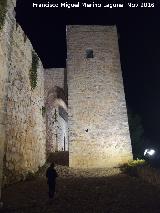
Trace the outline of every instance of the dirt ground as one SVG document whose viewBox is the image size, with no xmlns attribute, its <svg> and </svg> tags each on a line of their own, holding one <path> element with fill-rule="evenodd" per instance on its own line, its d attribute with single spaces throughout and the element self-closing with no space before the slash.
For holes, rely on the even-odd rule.
<svg viewBox="0 0 160 213">
<path fill-rule="evenodd" d="M 10 186 L 3 190 L 3 195 L 4 208 L 0 211 L 3 213 L 71 213 L 160 213 L 160 189 L 147 183 L 143 182 L 139 179 L 128 176 L 120 172 L 119 168 L 105 169 L 79 170 L 71 169 L 65 165 L 56 165 L 56 170 L 58 171 L 59 177 L 57 178 L 56 195 L 53 203 L 48 203 L 48 191 L 45 176 L 45 171 L 48 165 L 46 165 L 37 175 L 34 179 L 23 182 Z"/>
</svg>

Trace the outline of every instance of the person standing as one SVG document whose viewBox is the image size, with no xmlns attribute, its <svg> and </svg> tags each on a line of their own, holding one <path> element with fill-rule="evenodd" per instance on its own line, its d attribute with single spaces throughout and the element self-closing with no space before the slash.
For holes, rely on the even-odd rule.
<svg viewBox="0 0 160 213">
<path fill-rule="evenodd" d="M 47 182 L 49 190 L 48 195 L 49 195 L 49 199 L 53 199 L 54 198 L 56 183 L 56 179 L 58 176 L 58 175 L 54 167 L 55 167 L 55 165 L 53 161 L 50 166 L 47 170 L 46 173 Z"/>
</svg>

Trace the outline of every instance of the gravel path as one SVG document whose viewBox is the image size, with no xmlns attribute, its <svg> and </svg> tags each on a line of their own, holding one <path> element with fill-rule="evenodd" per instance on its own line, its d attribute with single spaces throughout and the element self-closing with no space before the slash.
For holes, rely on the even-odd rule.
<svg viewBox="0 0 160 213">
<path fill-rule="evenodd" d="M 125 175 L 118 168 L 106 169 L 89 169 L 82 170 L 68 168 L 68 153 L 61 152 L 63 153 L 55 153 L 48 157 L 48 162 L 54 161 L 56 164 L 56 169 L 59 176 L 57 179 L 56 193 L 55 198 L 51 205 L 48 201 L 48 186 L 46 183 L 45 172 L 49 164 L 47 164 L 37 173 L 36 177 L 30 180 L 13 185 L 4 189 L 2 194 L 4 203 L 4 208 L 0 210 L 3 213 L 144 213 L 160 213 L 160 189 L 147 183 L 143 182 L 139 179 Z"/>
<path fill-rule="evenodd" d="M 57 180 L 57 184 L 55 200 L 52 204 L 49 204 L 47 194 L 47 185 L 44 175 L 47 164 L 34 180 L 32 180 L 16 184 L 7 188 L 3 192 L 4 207 L 1 213 L 74 213 L 144 213 L 160 213 L 160 189 L 143 182 L 136 178 L 130 177 L 120 172 L 118 168 L 108 169 L 77 170 L 71 169 L 66 166 L 56 166 L 59 176 Z"/>
</svg>

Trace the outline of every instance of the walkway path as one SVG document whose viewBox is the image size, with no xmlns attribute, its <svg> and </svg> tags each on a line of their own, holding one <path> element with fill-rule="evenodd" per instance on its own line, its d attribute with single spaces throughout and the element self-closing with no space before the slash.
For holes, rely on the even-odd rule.
<svg viewBox="0 0 160 213">
<path fill-rule="evenodd" d="M 5 213 L 72 213 L 160 213 L 160 190 L 157 188 L 141 181 L 141 180 L 120 173 L 119 169 L 93 170 L 74 170 L 64 166 L 57 166 L 59 177 L 57 180 L 57 192 L 53 204 L 48 204 L 47 191 L 47 186 L 44 174 L 45 169 L 33 180 L 27 181 L 23 183 L 22 182 L 6 188 L 3 192 L 3 200 L 5 204 L 2 212 Z"/>
</svg>

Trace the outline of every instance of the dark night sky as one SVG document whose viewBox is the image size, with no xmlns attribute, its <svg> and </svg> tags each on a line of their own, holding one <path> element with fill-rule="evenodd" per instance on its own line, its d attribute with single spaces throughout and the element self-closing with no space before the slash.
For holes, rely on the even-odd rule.
<svg viewBox="0 0 160 213">
<path fill-rule="evenodd" d="M 32 2 L 37 3 L 39 0 L 18 0 L 16 11 L 17 22 L 19 22 L 25 32 L 28 36 L 41 59 L 44 67 L 65 67 L 66 54 L 65 29 L 66 24 L 94 24 L 109 25 L 116 24 L 120 35 L 119 43 L 120 47 L 121 60 L 127 103 L 133 110 L 141 115 L 146 136 L 154 143 L 160 143 L 160 14 L 160 4 L 155 4 L 155 8 L 127 8 L 129 7 L 115 9 L 99 8 L 74 8 L 70 9 L 54 8 L 32 8 Z M 41 3 L 49 2 L 41 0 Z M 124 1 L 118 1 L 121 3 Z"/>
</svg>

